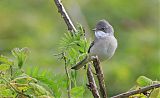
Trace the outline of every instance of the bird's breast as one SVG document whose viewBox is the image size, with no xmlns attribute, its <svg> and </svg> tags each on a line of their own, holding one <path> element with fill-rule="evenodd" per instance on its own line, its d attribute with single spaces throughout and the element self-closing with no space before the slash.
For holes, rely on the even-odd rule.
<svg viewBox="0 0 160 98">
<path fill-rule="evenodd" d="M 106 60 L 112 57 L 117 47 L 117 41 L 115 37 L 113 36 L 107 36 L 106 38 L 96 39 L 93 46 L 91 47 L 90 52 L 91 57 L 92 56 L 96 56 L 97 55 L 101 62 L 102 61 Z"/>
</svg>

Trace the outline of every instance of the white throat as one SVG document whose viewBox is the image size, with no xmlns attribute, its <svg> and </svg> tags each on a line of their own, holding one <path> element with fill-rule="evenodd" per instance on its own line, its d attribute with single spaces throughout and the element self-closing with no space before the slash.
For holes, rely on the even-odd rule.
<svg viewBox="0 0 160 98">
<path fill-rule="evenodd" d="M 95 31 L 95 37 L 98 38 L 103 38 L 110 35 L 109 33 L 106 33 L 102 31 Z"/>
</svg>

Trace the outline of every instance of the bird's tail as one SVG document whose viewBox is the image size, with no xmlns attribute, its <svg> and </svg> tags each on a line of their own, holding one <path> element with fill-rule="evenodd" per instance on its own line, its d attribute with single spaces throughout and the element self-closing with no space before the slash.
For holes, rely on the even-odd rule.
<svg viewBox="0 0 160 98">
<path fill-rule="evenodd" d="M 86 56 L 83 60 L 79 62 L 74 66 L 70 69 L 74 69 L 77 70 L 81 68 L 88 63 L 88 56 Z"/>
</svg>

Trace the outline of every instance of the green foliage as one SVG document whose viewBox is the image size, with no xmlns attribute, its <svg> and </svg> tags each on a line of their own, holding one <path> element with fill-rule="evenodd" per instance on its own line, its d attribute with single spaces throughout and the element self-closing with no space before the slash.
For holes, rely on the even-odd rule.
<svg viewBox="0 0 160 98">
<path fill-rule="evenodd" d="M 155 84 L 160 83 L 159 81 L 154 81 L 144 76 L 139 76 L 136 81 L 136 85 L 130 90 L 137 90 L 143 88 L 141 87 L 149 86 L 153 84 Z M 130 98 L 159 98 L 160 96 L 160 88 L 155 88 L 157 89 L 153 89 L 145 92 L 146 93 L 136 94 L 129 97 Z"/>
<path fill-rule="evenodd" d="M 104 73 L 106 83 L 109 83 L 108 91 L 109 97 L 119 93 L 124 92 L 133 85 L 137 77 L 137 76 L 144 75 L 154 80 L 160 80 L 159 63 L 160 54 L 159 50 L 160 48 L 159 41 L 160 43 L 159 32 L 159 17 L 158 13 L 159 9 L 159 0 L 100 0 L 62 0 L 64 5 L 68 10 L 66 10 L 70 12 L 69 15 L 74 21 L 74 23 L 78 22 L 83 23 L 86 31 L 87 39 L 93 38 L 93 31 L 88 31 L 95 27 L 96 22 L 101 19 L 105 19 L 109 21 L 114 28 L 115 32 L 115 36 L 118 41 L 118 47 L 115 54 L 111 60 L 101 63 Z M 67 28 L 61 16 L 57 13 L 57 9 L 53 1 L 55 0 L 49 0 L 53 2 L 49 4 L 48 0 L 0 0 L 0 55 L 3 54 L 7 56 L 12 48 L 17 47 L 22 47 L 26 46 L 31 48 L 32 52 L 27 63 L 27 66 L 23 65 L 27 70 L 30 66 L 34 67 L 30 70 L 34 70 L 35 66 L 41 68 L 38 70 L 45 69 L 51 69 L 54 74 L 64 74 L 64 67 L 61 62 L 52 56 L 57 48 L 57 44 L 66 31 Z M 76 84 L 83 82 L 81 78 Z M 73 8 L 72 4 L 79 5 Z M 84 98 L 89 94 L 86 92 Z M 14 72 L 17 70 L 13 68 Z M 123 85 L 123 89 L 121 86 L 118 85 Z M 65 98 L 66 96 L 62 97 Z M 78 7 L 78 9 L 75 8 Z"/>
<path fill-rule="evenodd" d="M 87 54 L 87 49 L 88 51 L 89 44 L 86 39 L 85 37 L 85 33 L 84 30 L 81 25 L 78 25 L 78 30 L 75 32 L 69 32 L 65 33 L 65 35 L 62 39 L 60 43 L 60 51 L 61 49 L 60 54 L 62 55 L 59 55 L 62 60 L 64 60 L 65 64 L 66 75 L 67 81 L 67 88 L 69 88 L 69 92 L 73 98 L 78 98 L 83 97 L 83 94 L 85 90 L 85 85 L 83 86 L 77 86 L 76 82 L 76 78 L 77 74 L 76 71 L 72 70 L 70 70 L 72 66 L 74 66 L 78 61 L 83 59 Z M 71 87 L 71 83 L 75 84 Z"/>
<path fill-rule="evenodd" d="M 156 88 L 158 89 L 154 89 L 151 94 L 150 97 L 151 98 L 160 98 L 160 88 Z"/>
<path fill-rule="evenodd" d="M 34 70 L 29 69 L 27 73 L 31 76 L 35 78 L 42 84 L 43 84 L 43 86 L 47 88 L 48 92 L 49 90 L 51 94 L 54 95 L 55 98 L 61 98 L 62 94 L 64 93 L 63 90 L 64 89 L 66 88 L 66 83 L 65 76 L 61 75 L 53 75 L 49 73 L 45 72 L 47 71 L 40 72 L 39 68 L 35 68 Z"/>
<path fill-rule="evenodd" d="M 27 48 L 23 48 L 21 49 L 17 48 L 12 50 L 12 54 L 17 58 L 17 62 L 19 63 L 16 63 L 16 61 L 13 61 L 8 58 L 4 56 L 0 56 L 0 97 L 19 97 L 17 98 L 39 97 L 45 96 L 51 98 L 52 96 L 51 92 L 46 89 L 46 88 L 41 85 L 40 84 L 39 80 L 28 75 L 21 69 L 27 57 L 28 53 L 28 49 Z M 42 97 L 44 98 L 46 97 Z"/>
<path fill-rule="evenodd" d="M 84 30 L 81 25 L 78 25 L 78 29 L 77 32 L 69 32 L 65 33 L 65 35 L 62 39 L 60 43 L 60 47 L 61 53 L 64 53 L 67 61 L 66 60 L 67 64 L 65 65 L 70 65 L 70 66 L 74 64 L 79 60 L 84 58 L 85 55 L 87 55 L 87 52 L 89 45 L 85 37 L 85 33 Z"/>
<path fill-rule="evenodd" d="M 83 86 L 78 86 L 80 87 L 75 87 L 71 89 L 71 94 L 72 98 L 82 98 L 85 91 L 85 90 Z"/>
<path fill-rule="evenodd" d="M 12 50 L 12 54 L 16 57 L 18 63 L 18 67 L 21 68 L 22 68 L 23 65 L 26 60 L 27 57 L 29 52 L 28 48 L 24 48 L 20 49 L 18 48 L 16 48 Z"/>
<path fill-rule="evenodd" d="M 152 80 L 144 76 L 140 76 L 137 80 L 138 81 L 136 81 L 139 86 L 144 87 L 142 86 L 147 86 L 152 84 Z"/>
</svg>

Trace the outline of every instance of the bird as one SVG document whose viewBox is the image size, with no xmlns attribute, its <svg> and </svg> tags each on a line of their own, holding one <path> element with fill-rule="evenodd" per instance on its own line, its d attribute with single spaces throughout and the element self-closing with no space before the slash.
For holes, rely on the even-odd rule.
<svg viewBox="0 0 160 98">
<path fill-rule="evenodd" d="M 103 19 L 98 22 L 97 23 L 95 29 L 93 29 L 94 33 L 95 33 L 95 37 L 88 50 L 88 54 L 83 60 L 79 62 L 70 69 L 74 69 L 77 70 L 81 68 L 89 62 L 93 61 L 92 60 L 93 55 L 94 56 L 98 56 L 98 60 L 99 58 L 100 62 L 102 62 L 111 58 L 114 54 L 117 48 L 117 40 L 114 36 L 114 31 L 113 27 L 109 24 L 109 22 L 104 19 Z"/>
</svg>

